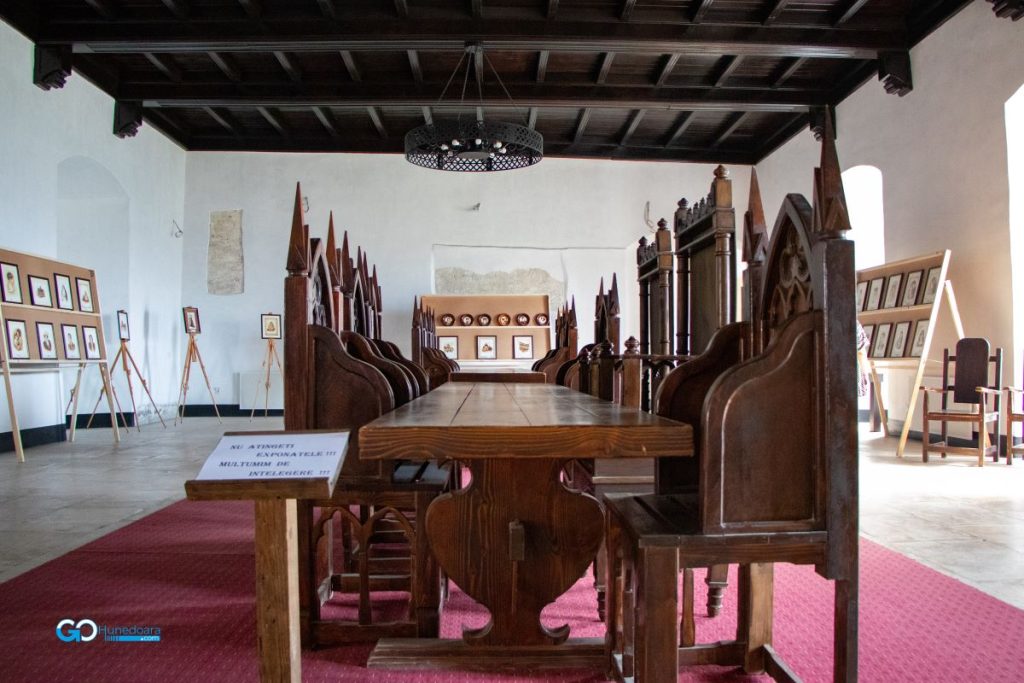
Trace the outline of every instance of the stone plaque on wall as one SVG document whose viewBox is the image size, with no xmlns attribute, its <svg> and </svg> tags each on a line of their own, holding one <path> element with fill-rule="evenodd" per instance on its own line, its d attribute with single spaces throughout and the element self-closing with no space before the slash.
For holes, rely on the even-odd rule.
<svg viewBox="0 0 1024 683">
<path fill-rule="evenodd" d="M 208 249 L 208 290 L 210 294 L 222 295 L 241 294 L 244 290 L 244 270 L 242 240 L 241 210 L 210 212 L 210 229 Z"/>
</svg>

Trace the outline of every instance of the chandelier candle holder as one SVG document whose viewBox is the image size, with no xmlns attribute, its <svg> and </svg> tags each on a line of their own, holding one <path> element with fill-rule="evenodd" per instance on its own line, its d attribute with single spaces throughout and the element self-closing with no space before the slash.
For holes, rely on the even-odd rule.
<svg viewBox="0 0 1024 683">
<path fill-rule="evenodd" d="M 484 172 L 510 170 L 531 166 L 543 159 L 543 136 L 530 127 L 508 122 L 496 122 L 480 120 L 463 120 L 461 116 L 456 120 L 429 123 L 410 130 L 405 137 L 405 156 L 410 163 L 429 169 L 462 172 Z M 479 54 L 490 65 L 480 45 L 469 44 L 437 101 L 440 102 L 465 59 L 466 68 L 460 105 L 465 105 L 465 92 L 472 60 L 466 57 Z M 515 104 L 493 66 L 490 66 L 510 102 Z M 477 84 L 481 111 L 483 105 L 482 84 L 478 79 Z"/>
</svg>

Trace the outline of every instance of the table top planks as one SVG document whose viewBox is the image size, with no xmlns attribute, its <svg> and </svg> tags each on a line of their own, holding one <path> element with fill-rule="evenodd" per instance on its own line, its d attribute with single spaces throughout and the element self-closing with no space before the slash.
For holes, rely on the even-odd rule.
<svg viewBox="0 0 1024 683">
<path fill-rule="evenodd" d="M 689 425 L 611 403 L 557 384 L 488 383 L 449 383 L 363 426 L 360 431 L 360 457 L 365 459 L 484 458 L 603 458 L 687 456 L 693 455 L 692 430 Z"/>
</svg>

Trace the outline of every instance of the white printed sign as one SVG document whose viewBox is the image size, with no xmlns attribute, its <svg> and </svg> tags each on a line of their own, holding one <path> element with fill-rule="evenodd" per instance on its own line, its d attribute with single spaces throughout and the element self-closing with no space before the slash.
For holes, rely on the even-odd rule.
<svg viewBox="0 0 1024 683">
<path fill-rule="evenodd" d="M 326 433 L 226 434 L 207 459 L 197 477 L 197 481 L 238 480 L 260 480 L 328 477 L 332 486 L 347 448 L 349 432 Z"/>
</svg>

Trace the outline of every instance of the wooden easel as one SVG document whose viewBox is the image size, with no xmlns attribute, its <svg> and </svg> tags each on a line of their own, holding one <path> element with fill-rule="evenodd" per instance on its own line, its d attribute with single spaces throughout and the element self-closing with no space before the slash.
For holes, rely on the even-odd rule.
<svg viewBox="0 0 1024 683">
<path fill-rule="evenodd" d="M 211 385 L 195 339 L 196 333 L 190 332 L 184 364 L 178 402 L 176 409 L 175 426 L 179 421 L 183 422 L 185 404 L 190 376 L 191 366 L 194 361 L 198 362 L 212 401 L 215 412 L 219 422 L 222 422 Z"/>
<path fill-rule="evenodd" d="M 141 428 L 138 419 L 136 404 L 134 397 L 131 368 L 133 368 L 138 376 L 155 412 L 163 427 L 167 427 L 152 396 L 147 384 L 130 351 L 127 340 L 123 339 L 120 342 L 120 347 L 110 365 L 108 372 L 111 376 L 120 358 L 122 370 L 125 374 L 137 430 L 141 432 Z M 110 386 L 113 393 L 113 397 L 116 404 L 126 431 L 128 427 L 118 399 L 111 381 Z M 103 396 L 103 388 L 101 390 L 86 427 L 90 427 L 96 411 Z"/>
<path fill-rule="evenodd" d="M 271 384 L 271 374 L 272 366 L 276 363 L 283 380 L 283 367 L 276 351 L 275 339 L 267 338 L 267 351 L 261 367 L 265 368 L 265 372 L 264 381 L 262 385 L 265 390 L 265 398 L 264 417 L 267 417 L 269 406 L 269 392 Z M 250 416 L 250 422 L 252 421 L 256 410 L 256 403 L 258 396 L 260 384 L 257 384 L 256 390 L 253 401 L 253 407 Z"/>
<path fill-rule="evenodd" d="M 102 386 L 100 397 L 106 394 L 110 413 L 115 444 L 120 442 L 120 433 L 117 425 L 114 401 L 116 397 L 112 389 L 111 379 L 107 366 L 102 362 L 97 364 L 101 375 Z M 71 392 L 69 404 L 65 409 L 65 414 L 70 408 L 70 425 L 68 439 L 71 443 L 75 440 L 78 412 L 78 401 L 83 373 L 88 363 L 80 362 L 77 369 L 75 385 Z M 120 406 L 117 411 L 120 412 Z"/>
</svg>

